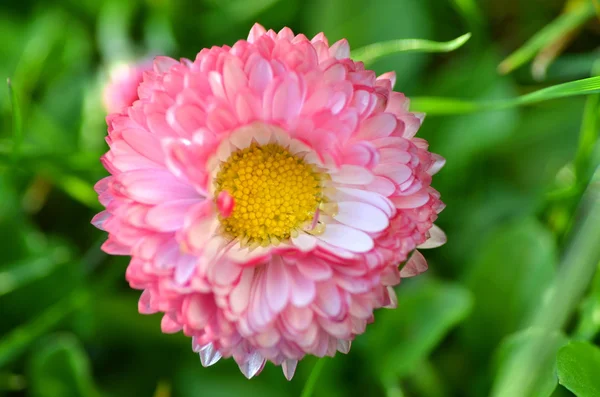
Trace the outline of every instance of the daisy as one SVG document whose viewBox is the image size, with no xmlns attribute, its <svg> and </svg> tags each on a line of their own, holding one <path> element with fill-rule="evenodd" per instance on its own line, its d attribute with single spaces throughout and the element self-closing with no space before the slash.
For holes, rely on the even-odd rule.
<svg viewBox="0 0 600 397">
<path fill-rule="evenodd" d="M 392 91 L 396 75 L 390 72 L 378 77 L 361 63 L 352 61 L 346 39 L 330 45 L 322 32 L 310 40 L 284 27 L 278 34 L 255 24 L 247 38 L 229 46 L 201 50 L 194 61 L 157 57 L 152 71 L 144 71 L 137 102 L 107 117 L 109 151 L 101 158 L 110 175 L 95 186 L 106 209 L 95 217 L 92 223 L 109 233 L 103 248 L 109 254 L 132 256 L 125 276 L 133 288 L 143 290 L 139 303 L 140 313 L 162 313 L 162 332 L 185 332 L 205 366 L 214 364 L 222 357 L 233 357 L 246 377 L 257 375 L 268 361 L 281 366 L 287 379 L 292 378 L 298 361 L 306 355 L 333 356 L 337 351 L 348 353 L 351 342 L 373 319 L 373 309 L 396 306 L 394 287 L 404 277 L 414 276 L 428 268 L 417 248 L 431 248 L 445 243 L 444 233 L 433 224 L 443 207 L 439 193 L 430 186 L 433 175 L 442 167 L 445 159 L 428 151 L 428 142 L 415 136 L 425 116 L 408 111 L 409 102 L 403 94 Z"/>
</svg>

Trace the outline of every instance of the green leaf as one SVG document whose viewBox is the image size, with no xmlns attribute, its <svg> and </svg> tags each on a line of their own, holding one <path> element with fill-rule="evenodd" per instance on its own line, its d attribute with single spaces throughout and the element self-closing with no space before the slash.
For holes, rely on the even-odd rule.
<svg viewBox="0 0 600 397">
<path fill-rule="evenodd" d="M 53 328 L 68 315 L 86 304 L 89 300 L 89 295 L 82 291 L 76 291 L 61 301 L 52 306 L 32 321 L 21 326 L 15 329 L 5 336 L 0 341 L 0 367 L 19 356 L 35 340 Z"/>
<path fill-rule="evenodd" d="M 455 114 L 490 111 L 534 104 L 553 99 L 598 93 L 600 92 L 600 77 L 592 77 L 548 87 L 525 95 L 510 99 L 506 99 L 485 101 L 473 101 L 460 99 L 433 97 L 412 97 L 411 102 L 413 111 L 425 112 L 430 115 Z"/>
<path fill-rule="evenodd" d="M 352 51 L 352 58 L 357 61 L 361 61 L 368 65 L 377 60 L 388 55 L 405 52 L 418 52 L 441 53 L 454 51 L 464 45 L 471 38 L 471 33 L 467 33 L 453 40 L 445 42 L 437 42 L 429 40 L 417 39 L 404 39 L 381 42 L 372 44 Z"/>
<path fill-rule="evenodd" d="M 397 309 L 381 311 L 376 314 L 376 322 L 365 335 L 363 341 L 357 341 L 359 346 L 366 349 L 373 355 L 378 357 L 374 364 L 376 372 L 385 385 L 389 384 L 394 378 L 409 375 L 430 353 L 440 342 L 445 335 L 468 315 L 472 305 L 471 295 L 466 289 L 458 285 L 438 282 L 430 280 L 426 281 L 421 278 L 400 286 L 398 292 L 398 299 L 401 303 Z"/>
<path fill-rule="evenodd" d="M 553 236 L 535 219 L 527 218 L 495 230 L 483 245 L 481 252 L 465 278 L 465 284 L 474 293 L 475 303 L 473 312 L 465 324 L 463 334 L 470 349 L 483 360 L 505 336 L 517 331 L 529 315 L 537 303 L 538 298 L 550 283 L 554 275 L 557 259 L 557 252 Z"/>
<path fill-rule="evenodd" d="M 595 397 L 600 396 L 600 348 L 589 343 L 585 342 L 573 342 L 568 345 L 563 347 L 558 353 L 557 360 L 558 375 L 560 384 L 564 386 L 579 397 Z"/>
<path fill-rule="evenodd" d="M 99 396 L 92 378 L 89 360 L 83 348 L 77 339 L 69 335 L 59 335 L 45 339 L 31 359 L 28 379 L 30 380 L 29 395 L 33 397 L 52 397 L 56 396 L 67 397 L 90 397 Z"/>
<path fill-rule="evenodd" d="M 58 267 L 66 263 L 70 258 L 69 252 L 66 248 L 58 246 L 34 258 L 30 258 L 5 266 L 0 271 L 0 297 L 13 291 L 38 279 L 45 277 Z"/>
<path fill-rule="evenodd" d="M 586 0 L 580 2 L 581 6 L 569 12 L 564 13 L 537 33 L 520 48 L 505 59 L 498 67 L 499 72 L 504 74 L 509 73 L 527 62 L 531 59 L 544 47 L 558 39 L 572 30 L 582 25 L 594 16 L 595 11 L 591 1 Z"/>
<path fill-rule="evenodd" d="M 543 344 L 548 350 L 552 352 L 544 362 L 540 364 L 539 374 L 527 397 L 549 397 L 555 389 L 558 381 L 556 374 L 556 352 L 563 346 L 568 343 L 568 339 L 560 332 L 548 333 L 541 329 L 536 329 L 530 328 L 507 337 L 502 343 L 496 352 L 495 363 L 497 376 L 502 376 L 508 367 L 519 366 L 519 350 L 526 348 L 535 340 L 535 343 Z M 527 368 L 523 368 L 522 371 L 527 371 Z"/>
</svg>

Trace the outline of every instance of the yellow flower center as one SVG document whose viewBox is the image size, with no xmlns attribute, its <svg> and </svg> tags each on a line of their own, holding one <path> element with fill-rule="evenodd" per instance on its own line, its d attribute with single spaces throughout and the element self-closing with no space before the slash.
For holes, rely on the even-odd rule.
<svg viewBox="0 0 600 397">
<path fill-rule="evenodd" d="M 233 212 L 227 217 L 220 216 L 222 231 L 234 238 L 238 238 L 244 243 L 265 245 L 276 244 L 295 235 L 295 230 L 312 221 L 316 210 L 322 200 L 322 187 L 320 174 L 314 171 L 311 165 L 277 144 L 258 145 L 254 143 L 247 148 L 234 152 L 221 166 L 215 181 L 216 188 L 215 197 L 222 191 L 228 192 L 234 199 Z"/>
</svg>

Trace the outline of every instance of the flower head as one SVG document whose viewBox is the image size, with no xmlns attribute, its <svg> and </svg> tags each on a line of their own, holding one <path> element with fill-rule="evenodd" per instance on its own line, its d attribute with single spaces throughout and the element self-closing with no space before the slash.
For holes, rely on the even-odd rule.
<svg viewBox="0 0 600 397">
<path fill-rule="evenodd" d="M 113 113 L 118 112 L 132 105 L 138 98 L 138 94 L 137 90 L 143 79 L 143 73 L 152 69 L 153 65 L 152 62 L 146 61 L 135 64 L 123 63 L 115 66 L 110 70 L 109 80 L 104 86 L 102 94 L 103 104 L 108 113 Z"/>
<path fill-rule="evenodd" d="M 402 277 L 414 276 L 428 268 L 417 248 L 441 245 L 446 237 L 432 224 L 443 207 L 438 194 L 429 184 L 445 160 L 429 152 L 427 141 L 414 137 L 424 116 L 409 112 L 406 96 L 393 90 L 394 73 L 377 76 L 349 58 L 349 46 L 344 39 L 330 46 L 322 33 L 310 40 L 285 28 L 278 33 L 254 25 L 248 39 L 226 46 L 202 50 L 193 61 L 158 57 L 138 88 L 139 99 L 131 106 L 108 117 L 108 151 L 102 160 L 110 175 L 95 186 L 106 210 L 95 217 L 93 223 L 110 234 L 102 249 L 111 254 L 132 256 L 126 275 L 131 287 L 143 290 L 139 304 L 140 313 L 163 312 L 162 331 L 188 334 L 204 365 L 211 365 L 222 357 L 233 357 L 247 378 L 259 373 L 267 360 L 281 366 L 288 380 L 293 375 L 297 362 L 307 354 L 322 356 L 348 352 L 352 340 L 373 320 L 373 309 L 396 306 L 394 287 Z M 409 259 L 400 272 L 398 266 Z"/>
</svg>

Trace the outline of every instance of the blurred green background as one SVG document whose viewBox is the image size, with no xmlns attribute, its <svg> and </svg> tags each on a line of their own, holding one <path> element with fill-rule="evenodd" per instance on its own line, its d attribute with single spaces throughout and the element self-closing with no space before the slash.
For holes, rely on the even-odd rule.
<svg viewBox="0 0 600 397">
<path fill-rule="evenodd" d="M 262 374 L 248 382 L 230 359 L 203 369 L 187 337 L 160 333 L 160 317 L 137 314 L 138 291 L 130 290 L 124 279 L 127 258 L 107 257 L 98 247 L 106 236 L 88 223 L 100 207 L 91 186 L 106 173 L 97 159 L 106 149 L 101 90 L 112 66 L 157 54 L 191 58 L 203 47 L 235 43 L 257 21 L 269 28 L 289 27 L 310 37 L 323 30 L 332 41 L 346 37 L 354 48 L 385 40 L 416 38 L 446 41 L 470 31 L 474 35 L 465 46 L 449 54 L 406 53 L 388 56 L 371 65 L 378 72 L 397 71 L 396 89 L 410 96 L 458 97 L 478 102 L 499 98 L 509 98 L 555 84 L 592 76 L 597 58 L 600 28 L 591 0 L 388 0 L 53 0 L 3 0 L 0 5 L 0 76 L 11 78 L 13 90 L 0 89 L 0 394 L 41 396 L 298 396 L 303 390 L 317 396 L 510 396 L 600 396 L 600 350 L 592 346 L 600 328 L 600 279 L 591 280 L 598 258 L 599 219 L 593 217 L 600 198 L 598 184 L 588 187 L 588 199 L 581 199 L 597 165 L 598 96 L 562 98 L 526 107 L 439 117 L 434 105 L 419 134 L 449 162 L 433 181 L 448 206 L 438 219 L 450 242 L 442 248 L 425 252 L 431 266 L 427 274 L 398 286 L 399 308 L 376 312 L 376 321 L 355 341 L 350 354 L 322 360 L 320 372 L 311 372 L 317 360 L 311 356 L 300 363 L 294 379 L 287 383 L 280 369 L 268 364 Z M 536 34 L 537 40 L 523 55 L 521 64 L 501 61 Z M 509 384 L 523 384 L 510 374 L 522 374 L 531 384 L 527 391 L 509 392 Z M 581 341 L 561 349 L 557 367 L 556 352 L 570 340 Z"/>
</svg>

